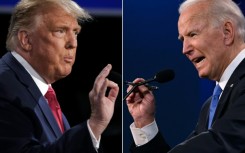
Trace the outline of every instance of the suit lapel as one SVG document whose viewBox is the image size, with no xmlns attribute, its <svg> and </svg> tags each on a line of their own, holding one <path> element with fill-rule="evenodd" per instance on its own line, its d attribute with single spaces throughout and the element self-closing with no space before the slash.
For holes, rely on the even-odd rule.
<svg viewBox="0 0 245 153">
<path fill-rule="evenodd" d="M 197 130 L 196 128 L 197 133 L 200 133 L 207 130 L 208 126 L 208 121 L 209 115 L 208 111 L 209 113 L 209 108 L 211 100 L 212 97 L 209 97 L 205 102 L 203 106 L 202 107 L 200 114 L 200 116 L 198 121 Z"/>
<path fill-rule="evenodd" d="M 239 83 L 241 77 L 242 78 L 245 74 L 245 70 L 244 72 L 245 66 L 245 58 L 238 66 L 235 70 L 234 72 L 231 76 L 227 83 L 221 96 L 219 102 L 217 109 L 215 113 L 214 120 L 212 121 L 214 121 L 221 115 L 222 115 L 223 110 L 227 109 L 224 107 L 228 104 L 229 100 L 228 100 L 231 94 L 231 92 L 235 86 Z"/>
<path fill-rule="evenodd" d="M 19 78 L 19 81 L 23 83 L 23 84 L 28 90 L 37 103 L 39 107 L 34 109 L 36 110 L 33 111 L 35 111 L 40 120 L 48 121 L 48 123 L 53 132 L 56 136 L 56 137 L 60 137 L 62 133 L 61 132 L 57 123 L 44 97 L 41 93 L 37 86 L 33 80 L 30 75 L 24 68 L 13 56 L 9 51 L 7 54 L 2 57 L 4 58 L 2 58 L 11 69 L 16 73 L 18 78 Z M 41 119 L 44 117 L 45 117 L 45 119 Z M 39 110 L 38 108 L 39 108 L 41 109 Z"/>
<path fill-rule="evenodd" d="M 217 118 L 217 117 L 221 115 L 223 110 L 225 110 L 225 107 L 228 102 L 229 97 L 232 90 L 234 86 L 237 82 L 233 82 L 235 83 L 227 83 L 227 84 L 220 98 L 216 111 L 214 116 L 213 123 Z"/>
<path fill-rule="evenodd" d="M 62 112 L 62 117 L 64 125 L 64 129 L 65 131 L 69 129 L 70 129 L 70 127 L 69 123 L 66 118 L 64 114 Z"/>
</svg>

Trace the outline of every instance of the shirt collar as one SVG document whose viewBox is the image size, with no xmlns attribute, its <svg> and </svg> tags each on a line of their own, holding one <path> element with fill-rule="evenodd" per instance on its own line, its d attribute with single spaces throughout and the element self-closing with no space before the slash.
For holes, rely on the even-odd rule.
<svg viewBox="0 0 245 153">
<path fill-rule="evenodd" d="M 215 82 L 218 83 L 219 83 L 220 86 L 223 91 L 229 79 L 234 71 L 241 62 L 245 57 L 245 49 L 243 49 L 234 59 L 228 66 L 225 70 L 219 82 Z"/>
<path fill-rule="evenodd" d="M 31 76 L 34 81 L 38 87 L 42 94 L 43 95 L 45 95 L 48 89 L 48 85 L 49 86 L 44 80 L 33 68 L 23 57 L 16 52 L 15 51 L 11 51 L 12 54 L 17 60 L 27 71 Z"/>
</svg>

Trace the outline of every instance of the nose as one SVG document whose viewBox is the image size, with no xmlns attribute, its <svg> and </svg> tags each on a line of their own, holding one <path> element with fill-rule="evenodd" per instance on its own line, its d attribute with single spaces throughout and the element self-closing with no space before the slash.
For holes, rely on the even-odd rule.
<svg viewBox="0 0 245 153">
<path fill-rule="evenodd" d="M 185 56 L 186 55 L 190 54 L 193 50 L 193 48 L 189 40 L 187 39 L 189 38 L 183 40 L 183 45 L 182 52 Z"/>
<path fill-rule="evenodd" d="M 72 49 L 77 47 L 77 34 L 76 33 L 72 31 L 73 32 L 69 32 L 67 35 L 67 39 L 66 48 L 68 49 Z"/>
</svg>

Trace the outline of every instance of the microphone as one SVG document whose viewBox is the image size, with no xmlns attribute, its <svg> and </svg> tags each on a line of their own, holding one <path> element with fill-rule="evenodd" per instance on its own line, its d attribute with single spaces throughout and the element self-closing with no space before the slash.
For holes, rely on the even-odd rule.
<svg viewBox="0 0 245 153">
<path fill-rule="evenodd" d="M 170 69 L 166 69 L 168 70 L 164 70 L 157 73 L 154 77 L 149 79 L 142 82 L 136 83 L 128 83 L 134 86 L 131 89 L 126 95 L 123 100 L 125 100 L 133 91 L 133 89 L 134 91 L 136 87 L 147 84 L 147 83 L 155 81 L 159 83 L 164 83 L 170 81 L 174 79 L 175 75 L 174 71 Z"/>
</svg>

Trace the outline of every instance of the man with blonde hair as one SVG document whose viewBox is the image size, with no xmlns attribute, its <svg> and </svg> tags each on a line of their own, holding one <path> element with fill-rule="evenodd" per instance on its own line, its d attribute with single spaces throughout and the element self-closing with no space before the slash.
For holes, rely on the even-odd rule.
<svg viewBox="0 0 245 153">
<path fill-rule="evenodd" d="M 71 128 L 57 101 L 52 87 L 52 83 L 65 77 L 71 73 L 75 58 L 77 46 L 77 36 L 81 30 L 82 23 L 91 19 L 91 16 L 75 2 L 71 0 L 21 0 L 16 6 L 12 15 L 7 38 L 6 44 L 8 51 L 0 60 L 0 153 L 95 153 L 103 151 L 100 142 L 101 136 L 107 127 L 112 117 L 117 96 L 119 92 L 119 88 L 117 84 L 107 78 L 112 68 L 112 64 L 108 64 L 95 79 L 93 87 L 89 94 L 89 98 L 91 106 L 91 114 L 89 119 L 85 122 Z"/>
</svg>

